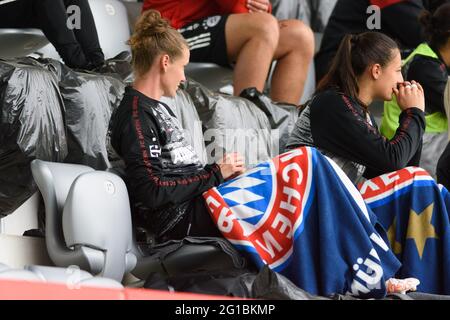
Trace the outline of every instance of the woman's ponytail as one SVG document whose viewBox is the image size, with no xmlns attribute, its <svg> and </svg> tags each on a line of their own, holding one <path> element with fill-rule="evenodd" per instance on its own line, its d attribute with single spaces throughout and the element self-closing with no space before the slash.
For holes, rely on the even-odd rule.
<svg viewBox="0 0 450 320">
<path fill-rule="evenodd" d="M 319 83 L 317 87 L 317 91 L 321 91 L 332 85 L 338 86 L 340 90 L 352 97 L 357 96 L 359 90 L 355 73 L 352 62 L 352 51 L 359 39 L 357 35 L 347 34 L 341 42 L 330 69 L 327 75 Z"/>
<path fill-rule="evenodd" d="M 357 35 L 346 35 L 342 40 L 330 67 L 329 71 L 319 83 L 315 93 L 331 88 L 335 88 L 347 95 L 357 100 L 359 91 L 358 82 L 358 77 L 361 76 L 368 66 L 377 63 L 383 66 L 387 65 L 393 57 L 398 47 L 394 40 L 383 34 L 378 32 L 367 32 Z"/>
</svg>

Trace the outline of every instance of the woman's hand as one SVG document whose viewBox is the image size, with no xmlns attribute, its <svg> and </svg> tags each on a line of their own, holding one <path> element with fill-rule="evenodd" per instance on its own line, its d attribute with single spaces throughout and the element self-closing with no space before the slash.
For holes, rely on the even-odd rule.
<svg viewBox="0 0 450 320">
<path fill-rule="evenodd" d="M 396 96 L 399 107 L 403 110 L 405 110 L 409 108 L 416 107 L 424 111 L 425 107 L 425 103 L 424 92 L 422 86 L 418 82 L 414 81 L 408 82 L 399 83 L 398 88 L 393 89 L 394 93 Z"/>
<path fill-rule="evenodd" d="M 268 12 L 270 7 L 270 3 L 269 0 L 247 0 L 247 8 L 248 8 L 250 13 L 257 12 Z"/>
<path fill-rule="evenodd" d="M 218 162 L 223 178 L 226 179 L 236 176 L 245 172 L 246 168 L 245 167 L 245 163 L 244 159 L 239 153 L 235 152 L 236 153 L 225 154 L 222 160 Z"/>
</svg>

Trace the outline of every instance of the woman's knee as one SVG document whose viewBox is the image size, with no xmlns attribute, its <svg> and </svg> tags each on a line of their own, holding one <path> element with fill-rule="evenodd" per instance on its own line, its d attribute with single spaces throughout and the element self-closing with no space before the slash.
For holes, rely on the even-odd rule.
<svg viewBox="0 0 450 320">
<path fill-rule="evenodd" d="M 312 56 L 314 53 L 314 34 L 310 27 L 309 27 L 301 21 L 292 19 L 293 20 L 286 20 L 280 21 L 280 45 L 289 47 L 294 48 L 299 48 L 304 54 L 308 54 L 308 56 Z"/>
<path fill-rule="evenodd" d="M 266 13 L 253 13 L 248 15 L 248 19 L 249 29 L 251 33 L 252 38 L 257 38 L 267 42 L 275 48 L 278 43 L 280 35 L 279 25 L 277 19 L 270 14 Z"/>
</svg>

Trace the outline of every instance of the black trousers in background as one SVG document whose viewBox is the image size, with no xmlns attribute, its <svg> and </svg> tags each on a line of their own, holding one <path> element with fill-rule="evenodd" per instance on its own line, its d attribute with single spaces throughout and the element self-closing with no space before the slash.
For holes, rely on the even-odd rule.
<svg viewBox="0 0 450 320">
<path fill-rule="evenodd" d="M 440 157 L 439 161 L 438 162 L 436 171 L 437 181 L 438 183 L 444 185 L 449 191 L 450 189 L 450 142 Z"/>
<path fill-rule="evenodd" d="M 36 28 L 41 29 L 50 42 L 52 43 L 67 66 L 73 68 L 87 68 L 101 65 L 104 61 L 104 55 L 100 46 L 97 32 L 92 13 L 89 5 L 88 0 L 18 0 L 11 3 L 0 5 L 0 28 Z M 65 9 L 73 4 L 80 8 L 81 15 L 80 20 L 81 24 L 81 28 L 72 30 L 67 27 L 68 16 Z"/>
</svg>

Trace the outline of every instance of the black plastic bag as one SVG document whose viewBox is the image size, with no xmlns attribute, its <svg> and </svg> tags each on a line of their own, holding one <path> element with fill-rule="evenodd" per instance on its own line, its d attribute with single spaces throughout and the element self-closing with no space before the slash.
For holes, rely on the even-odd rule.
<svg viewBox="0 0 450 320">
<path fill-rule="evenodd" d="M 106 60 L 104 65 L 94 70 L 95 73 L 100 74 L 116 77 L 121 80 L 127 84 L 131 84 L 134 80 L 134 75 L 131 63 L 132 58 L 131 53 L 127 51 L 123 51 L 113 58 Z"/>
<path fill-rule="evenodd" d="M 98 170 L 105 170 L 109 165 L 106 139 L 109 122 L 112 112 L 118 107 L 123 96 L 125 88 L 125 84 L 118 75 L 105 74 L 105 75 L 92 72 L 78 72 L 71 69 L 56 60 L 48 59 L 40 60 L 46 63 L 46 67 L 54 72 L 59 81 L 58 85 L 65 107 L 65 124 L 67 131 L 68 154 L 64 161 L 69 163 L 84 164 Z"/>
<path fill-rule="evenodd" d="M 49 161 L 62 162 L 67 155 L 67 148 L 63 114 L 64 107 L 62 99 L 58 89 L 58 83 L 54 73 L 45 68 L 42 64 L 31 58 L 22 58 L 9 61 L 0 61 L 0 217 L 10 214 L 29 198 L 37 190 L 30 171 L 30 162 L 36 158 Z"/>
<path fill-rule="evenodd" d="M 194 104 L 202 123 L 207 156 L 209 163 L 219 160 L 224 153 L 237 152 L 241 153 L 245 158 L 247 167 L 251 167 L 263 161 L 265 161 L 277 155 L 279 151 L 277 137 L 272 136 L 272 131 L 271 126 L 267 117 L 255 104 L 248 100 L 240 97 L 230 96 L 213 92 L 195 81 L 189 80 L 185 85 L 185 89 Z"/>
<path fill-rule="evenodd" d="M 185 90 L 179 89 L 175 97 L 171 98 L 166 97 L 162 97 L 161 101 L 167 104 L 175 114 L 185 132 L 186 139 L 193 147 L 201 162 L 205 165 L 209 162 L 206 155 L 206 146 L 203 137 L 202 123 L 195 106 L 190 96 Z"/>
<path fill-rule="evenodd" d="M 84 164 L 99 170 L 103 170 L 109 167 L 108 156 L 106 145 L 106 137 L 110 118 L 112 113 L 119 105 L 125 90 L 125 84 L 121 81 L 113 77 L 86 73 L 68 72 L 59 84 L 66 110 L 66 123 L 68 134 L 68 156 L 64 162 Z"/>
<path fill-rule="evenodd" d="M 8 61 L 0 61 L 0 216 L 5 216 L 13 212 L 35 192 L 36 188 L 31 175 L 30 162 L 35 158 L 49 161 L 85 164 L 100 170 L 109 167 L 106 137 L 109 120 L 113 111 L 118 107 L 125 89 L 125 80 L 131 81 L 132 73 L 128 55 L 122 54 L 108 61 L 101 71 L 107 74 L 74 71 L 58 61 L 51 59 L 20 58 Z"/>
<path fill-rule="evenodd" d="M 259 92 L 256 88 L 247 88 L 239 95 L 251 101 L 261 109 L 267 116 L 272 129 L 278 133 L 273 133 L 272 136 L 279 136 L 279 153 L 283 153 L 284 151 L 290 135 L 293 130 L 299 114 L 299 110 L 297 106 L 291 104 L 274 102 L 268 97 Z"/>
<path fill-rule="evenodd" d="M 246 298 L 289 300 L 330 300 L 328 298 L 312 295 L 294 285 L 292 282 L 280 274 L 273 271 L 265 266 L 258 272 L 254 272 L 245 268 L 233 268 L 221 270 L 206 271 L 194 273 L 188 273 L 166 278 L 159 274 L 155 273 L 150 275 L 146 281 L 144 287 L 150 289 L 186 292 L 217 295 Z"/>
</svg>

